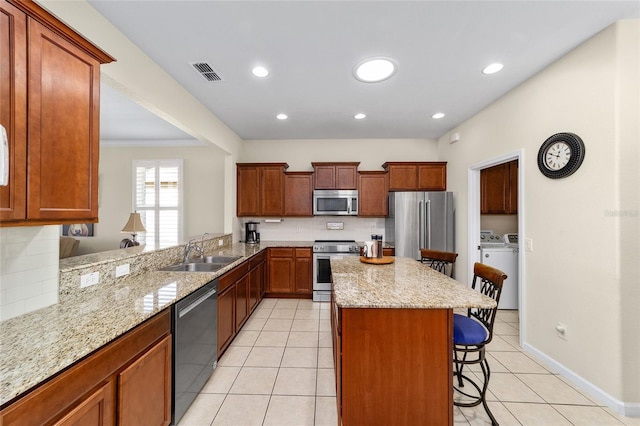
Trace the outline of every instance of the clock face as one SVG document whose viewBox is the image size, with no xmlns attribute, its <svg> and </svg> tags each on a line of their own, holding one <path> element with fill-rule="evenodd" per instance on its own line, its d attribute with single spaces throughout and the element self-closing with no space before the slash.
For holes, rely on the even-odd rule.
<svg viewBox="0 0 640 426">
<path fill-rule="evenodd" d="M 581 165 L 585 156 L 585 147 L 583 142 L 580 137 L 572 133 L 558 133 L 548 138 L 541 146 L 538 153 L 538 167 L 542 174 L 549 178 L 556 179 L 568 177 L 576 171 Z"/>
<path fill-rule="evenodd" d="M 569 162 L 571 155 L 571 147 L 564 142 L 556 142 L 549 147 L 544 155 L 544 165 L 550 170 L 559 170 L 566 166 Z"/>
</svg>

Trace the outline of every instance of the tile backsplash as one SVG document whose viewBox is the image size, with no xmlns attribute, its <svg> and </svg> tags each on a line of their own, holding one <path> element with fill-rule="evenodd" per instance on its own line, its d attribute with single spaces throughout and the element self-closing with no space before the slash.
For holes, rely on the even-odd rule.
<svg viewBox="0 0 640 426">
<path fill-rule="evenodd" d="M 57 303 L 58 299 L 59 245 L 60 228 L 57 224 L 48 226 L 0 228 L 0 321 L 24 314 Z"/>
</svg>

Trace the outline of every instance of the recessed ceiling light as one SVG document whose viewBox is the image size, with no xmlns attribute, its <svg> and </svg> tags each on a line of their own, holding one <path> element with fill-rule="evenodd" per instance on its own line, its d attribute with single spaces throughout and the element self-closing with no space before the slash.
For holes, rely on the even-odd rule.
<svg viewBox="0 0 640 426">
<path fill-rule="evenodd" d="M 397 69 L 397 64 L 394 60 L 386 58 L 372 58 L 361 62 L 354 67 L 354 75 L 359 81 L 371 83 L 383 81 L 394 75 Z"/>
<path fill-rule="evenodd" d="M 482 71 L 482 73 L 485 74 L 489 75 L 498 72 L 503 69 L 504 65 L 500 63 L 493 63 L 485 67 Z"/>
<path fill-rule="evenodd" d="M 269 75 L 269 70 L 262 66 L 258 66 L 251 70 L 251 74 L 255 75 L 257 77 L 265 77 Z"/>
<path fill-rule="evenodd" d="M 269 75 L 269 71 L 264 67 L 262 66 L 258 66 L 252 69 L 252 74 L 257 77 L 261 77 L 261 78 L 265 77 Z"/>
<path fill-rule="evenodd" d="M 357 113 L 359 114 L 355 114 L 354 117 L 355 119 L 360 120 L 366 118 L 366 115 L 363 113 Z"/>
<path fill-rule="evenodd" d="M 433 120 L 434 119 L 440 119 L 446 116 L 444 115 L 446 114 L 439 112 L 432 115 Z"/>
<path fill-rule="evenodd" d="M 286 114 L 282 113 L 279 114 L 275 117 L 280 120 L 285 120 L 289 117 Z"/>
</svg>

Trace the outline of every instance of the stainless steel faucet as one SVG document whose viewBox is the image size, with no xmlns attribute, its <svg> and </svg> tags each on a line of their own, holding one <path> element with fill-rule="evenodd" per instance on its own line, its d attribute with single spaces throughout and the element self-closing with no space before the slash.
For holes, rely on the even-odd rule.
<svg viewBox="0 0 640 426">
<path fill-rule="evenodd" d="M 183 263 L 188 263 L 191 255 L 192 251 L 194 251 L 198 252 L 200 257 L 204 256 L 204 251 L 202 247 L 197 244 L 195 239 L 191 239 L 185 246 L 184 251 L 184 256 Z"/>
</svg>

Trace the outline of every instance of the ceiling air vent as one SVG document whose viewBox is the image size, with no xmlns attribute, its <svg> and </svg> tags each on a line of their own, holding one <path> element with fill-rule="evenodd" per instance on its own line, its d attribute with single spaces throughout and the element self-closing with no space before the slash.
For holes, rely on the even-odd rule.
<svg viewBox="0 0 640 426">
<path fill-rule="evenodd" d="M 189 62 L 201 76 L 207 81 L 212 82 L 217 81 L 221 81 L 222 79 L 216 72 L 208 63 L 204 62 Z"/>
</svg>

